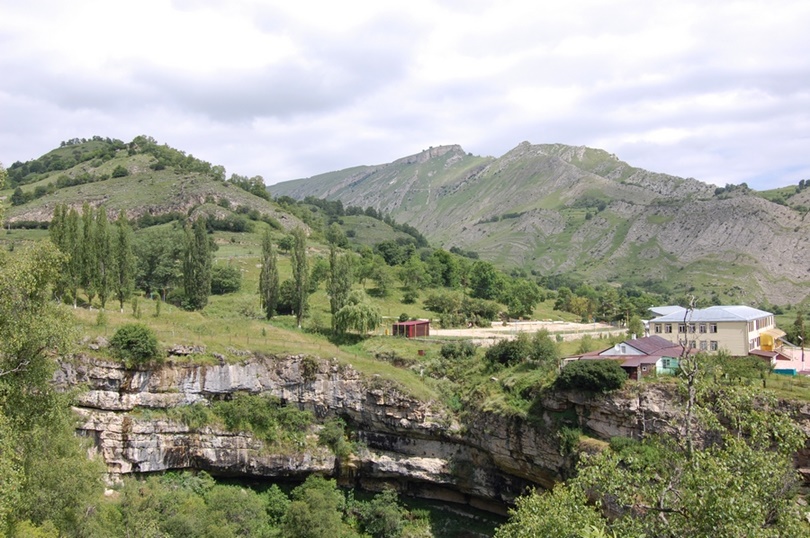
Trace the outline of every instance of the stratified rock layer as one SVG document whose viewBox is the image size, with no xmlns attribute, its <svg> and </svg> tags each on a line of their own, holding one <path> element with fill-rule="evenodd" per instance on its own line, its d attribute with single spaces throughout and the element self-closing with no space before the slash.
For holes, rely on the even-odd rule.
<svg viewBox="0 0 810 538">
<path fill-rule="evenodd" d="M 239 364 L 197 365 L 171 362 L 159 368 L 133 370 L 116 363 L 80 358 L 63 363 L 55 381 L 66 387 L 82 387 L 76 406 L 82 418 L 79 431 L 94 440 L 114 479 L 121 474 L 157 472 L 178 469 L 202 469 L 217 475 L 301 479 L 313 472 L 336 477 L 344 483 L 374 490 L 390 485 L 407 494 L 458 502 L 500 512 L 528 487 L 549 487 L 569 474 L 572 460 L 561 453 L 557 432 L 562 424 L 578 426 L 593 436 L 606 440 L 614 436 L 636 437 L 651 432 L 676 432 L 681 422 L 674 395 L 666 385 L 634 385 L 631 389 L 608 396 L 592 396 L 576 393 L 556 393 L 540 401 L 530 420 L 485 412 L 467 413 L 463 423 L 439 403 L 419 401 L 377 377 L 365 378 L 350 366 L 301 356 L 252 357 Z M 158 410 L 221 398 L 238 391 L 269 394 L 288 404 L 310 411 L 320 419 L 336 416 L 343 418 L 362 449 L 342 461 L 323 446 L 290 453 L 274 453 L 248 432 L 231 432 L 210 426 L 194 429 L 148 410 Z"/>
</svg>

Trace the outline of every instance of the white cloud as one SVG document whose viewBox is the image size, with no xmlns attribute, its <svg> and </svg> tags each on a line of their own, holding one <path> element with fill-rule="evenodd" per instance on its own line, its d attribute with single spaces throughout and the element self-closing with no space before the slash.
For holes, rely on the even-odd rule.
<svg viewBox="0 0 810 538">
<path fill-rule="evenodd" d="M 475 154 L 500 155 L 526 139 L 534 143 L 559 142 L 600 147 L 639 167 L 723 184 L 744 182 L 761 189 L 795 182 L 809 175 L 810 51 L 810 3 L 788 0 L 765 3 L 753 0 L 699 1 L 581 0 L 555 4 L 522 0 L 451 0 L 379 1 L 150 0 L 126 4 L 96 0 L 9 0 L 0 7 L 0 160 L 6 164 L 36 157 L 69 138 L 97 135 L 128 139 L 143 133 L 238 173 L 263 176 L 270 183 L 356 165 L 386 162 L 435 144 L 457 143 Z"/>
</svg>

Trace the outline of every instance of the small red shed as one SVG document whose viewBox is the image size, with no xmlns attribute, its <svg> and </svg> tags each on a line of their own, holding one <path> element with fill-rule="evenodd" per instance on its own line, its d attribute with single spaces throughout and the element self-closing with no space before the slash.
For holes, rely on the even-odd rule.
<svg viewBox="0 0 810 538">
<path fill-rule="evenodd" d="M 409 338 L 429 336 L 429 321 L 425 320 L 410 320 L 412 321 L 398 322 L 393 324 L 392 333 L 395 336 L 404 336 Z"/>
</svg>

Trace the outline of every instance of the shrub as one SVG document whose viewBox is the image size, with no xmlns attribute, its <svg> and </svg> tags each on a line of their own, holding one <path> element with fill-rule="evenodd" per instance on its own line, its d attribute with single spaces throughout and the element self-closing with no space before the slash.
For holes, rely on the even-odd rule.
<svg viewBox="0 0 810 538">
<path fill-rule="evenodd" d="M 211 294 L 219 295 L 236 292 L 241 288 L 242 278 L 241 272 L 239 268 L 231 265 L 215 265 L 212 267 L 211 282 Z"/>
<path fill-rule="evenodd" d="M 440 352 L 441 356 L 446 359 L 457 359 L 461 360 L 473 357 L 475 354 L 478 346 L 469 341 L 462 341 L 450 342 L 442 345 Z"/>
<path fill-rule="evenodd" d="M 576 389 L 597 392 L 606 392 L 621 388 L 628 376 L 616 360 L 580 360 L 571 363 L 564 367 L 556 381 L 558 387 L 562 389 Z"/>
<path fill-rule="evenodd" d="M 114 355 L 120 359 L 137 364 L 146 363 L 155 360 L 162 359 L 162 355 L 155 333 L 148 327 L 139 323 L 123 324 L 115 333 L 110 342 L 110 347 Z"/>
<path fill-rule="evenodd" d="M 112 172 L 111 177 L 116 178 L 121 177 L 125 177 L 129 175 L 129 173 L 128 169 L 121 165 L 117 165 Z"/>
</svg>

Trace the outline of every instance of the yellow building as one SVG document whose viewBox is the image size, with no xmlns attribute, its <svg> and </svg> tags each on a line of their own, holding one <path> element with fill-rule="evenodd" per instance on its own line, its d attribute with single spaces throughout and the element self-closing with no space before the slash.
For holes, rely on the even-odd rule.
<svg viewBox="0 0 810 538">
<path fill-rule="evenodd" d="M 717 306 L 689 311 L 677 306 L 656 307 L 649 309 L 659 316 L 649 321 L 649 334 L 660 336 L 674 343 L 679 343 L 693 349 L 709 352 L 724 350 L 734 356 L 744 356 L 755 350 L 774 351 L 778 346 L 778 338 L 786 334 L 775 327 L 774 314 L 747 306 L 736 305 L 734 306 Z"/>
</svg>

